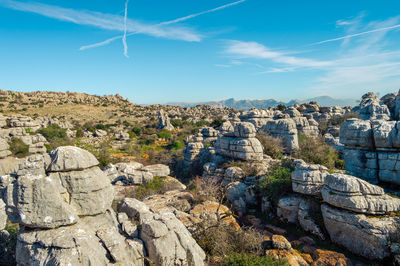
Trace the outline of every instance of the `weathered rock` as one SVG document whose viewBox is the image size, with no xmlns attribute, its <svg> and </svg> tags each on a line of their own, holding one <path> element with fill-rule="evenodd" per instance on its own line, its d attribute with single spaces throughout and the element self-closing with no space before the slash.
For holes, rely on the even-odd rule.
<svg viewBox="0 0 400 266">
<path fill-rule="evenodd" d="M 80 219 L 77 224 L 70 226 L 47 230 L 21 231 L 18 236 L 16 255 L 18 265 L 144 265 L 143 255 L 145 255 L 143 245 L 138 241 L 126 239 L 119 234 L 116 220 L 112 211 L 108 211 L 107 213 L 92 217 L 88 216 Z"/>
<path fill-rule="evenodd" d="M 325 179 L 325 185 L 322 191 L 322 196 L 324 200 L 331 205 L 341 208 L 360 213 L 375 214 L 384 214 L 400 210 L 400 199 L 391 197 L 385 194 L 383 189 L 358 178 L 352 176 L 341 174 L 328 174 Z"/>
<path fill-rule="evenodd" d="M 235 126 L 235 133 L 231 134 L 227 133 L 226 135 L 218 137 L 218 138 L 215 144 L 216 153 L 230 158 L 243 160 L 250 161 L 259 161 L 263 159 L 263 149 L 261 144 L 258 139 L 255 138 L 254 135 L 255 130 L 253 125 L 249 123 L 237 123 Z"/>
<path fill-rule="evenodd" d="M 374 119 L 378 119 L 389 120 L 390 116 L 390 114 L 389 110 L 387 106 L 383 104 L 381 104 L 378 98 L 374 93 L 370 92 L 362 96 L 362 99 L 359 105 L 355 108 L 352 110 L 359 113 L 359 117 L 364 120 Z"/>
<path fill-rule="evenodd" d="M 290 251 L 292 247 L 290 243 L 284 236 L 280 235 L 273 235 L 272 238 L 272 247 L 275 249 L 285 250 L 289 250 Z"/>
<path fill-rule="evenodd" d="M 59 172 L 54 172 L 50 174 L 50 178 L 52 178 L 60 180 L 62 185 L 67 191 L 69 204 L 76 210 L 78 215 L 94 215 L 105 212 L 111 205 L 114 196 L 112 187 L 106 175 L 97 167 L 90 168 L 81 171 Z"/>
<path fill-rule="evenodd" d="M 370 121 L 365 121 L 353 118 L 346 120 L 341 126 L 340 131 L 340 143 L 341 143 L 347 146 L 353 147 L 357 147 L 367 149 L 372 149 L 374 144 L 373 139 L 373 134 Z"/>
<path fill-rule="evenodd" d="M 317 196 L 320 195 L 324 182 L 325 177 L 328 173 L 327 168 L 321 165 L 312 164 L 308 164 L 301 160 L 296 160 L 294 163 L 296 168 L 291 175 L 292 183 L 292 187 L 293 191 L 299 193 L 309 195 L 313 195 Z"/>
<path fill-rule="evenodd" d="M 17 180 L 17 184 L 16 188 L 17 192 L 16 207 L 18 211 L 19 221 L 23 225 L 34 228 L 55 228 L 60 226 L 73 224 L 77 222 L 78 216 L 75 210 L 68 204 L 64 198 L 66 195 L 65 187 L 64 189 L 57 178 L 47 177 L 39 175 L 39 176 L 26 175 L 24 176 L 19 176 Z"/>
<path fill-rule="evenodd" d="M 170 173 L 170 169 L 167 165 L 159 164 L 154 164 L 156 165 L 151 165 L 143 167 L 142 170 L 142 171 L 149 172 L 154 176 L 161 177 L 165 177 L 169 175 Z"/>
<path fill-rule="evenodd" d="M 343 246 L 354 253 L 370 259 L 383 259 L 390 255 L 389 245 L 391 236 L 396 230 L 396 224 L 400 223 L 399 218 L 371 218 L 364 215 L 337 209 L 326 204 L 321 206 L 325 227 L 329 233 L 331 241 Z"/>
<path fill-rule="evenodd" d="M 161 109 L 159 112 L 158 117 L 158 129 L 174 130 L 174 128 L 170 122 L 170 120 L 167 114 Z"/>
<path fill-rule="evenodd" d="M 6 225 L 7 219 L 6 208 L 5 210 L 6 206 L 2 198 L 0 198 L 0 231 L 4 229 Z"/>
<path fill-rule="evenodd" d="M 63 146 L 57 148 L 50 153 L 51 161 L 50 165 L 49 165 L 47 170 L 51 172 L 55 172 L 80 170 L 92 167 L 93 166 L 97 166 L 99 163 L 96 158 L 92 154 L 87 151 L 77 147 L 71 146 Z"/>
<path fill-rule="evenodd" d="M 268 121 L 264 126 L 259 129 L 272 137 L 282 139 L 283 143 L 283 147 L 285 148 L 287 152 L 292 152 L 299 148 L 298 143 L 297 133 L 298 133 L 297 129 L 296 124 L 292 119 L 280 119 L 276 120 Z"/>
</svg>

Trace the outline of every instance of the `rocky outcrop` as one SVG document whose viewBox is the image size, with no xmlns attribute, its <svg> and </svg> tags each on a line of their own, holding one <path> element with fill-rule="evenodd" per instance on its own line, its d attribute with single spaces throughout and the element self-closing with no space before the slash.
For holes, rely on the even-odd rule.
<svg viewBox="0 0 400 266">
<path fill-rule="evenodd" d="M 256 131 L 252 123 L 242 122 L 235 125 L 233 133 L 226 133 L 222 136 L 218 137 L 218 139 L 215 144 L 215 149 L 217 154 L 234 159 L 237 159 L 249 161 L 259 161 L 263 159 L 263 149 L 261 144 L 258 139 L 255 138 Z"/>
<path fill-rule="evenodd" d="M 388 108 L 387 105 L 381 103 L 377 96 L 374 93 L 370 92 L 364 95 L 363 94 L 360 104 L 351 111 L 359 113 L 359 117 L 364 120 L 377 119 L 389 120 L 390 118 L 390 113 Z"/>
<path fill-rule="evenodd" d="M 111 208 L 113 197 L 113 190 L 108 178 L 97 166 L 98 162 L 90 153 L 79 148 L 67 146 L 58 148 L 50 153 L 49 160 L 37 155 L 21 165 L 14 180 L 10 180 L 5 197 L 7 205 L 8 216 L 11 221 L 20 223 L 21 229 L 18 235 L 16 257 L 18 265 L 109 265 L 113 264 L 136 265 L 143 265 L 144 247 L 139 239 L 130 238 L 120 233 L 116 215 Z"/>
<path fill-rule="evenodd" d="M 171 123 L 167 113 L 166 113 L 161 109 L 158 114 L 158 129 L 165 129 L 170 131 L 175 129 L 174 128 Z"/>
<path fill-rule="evenodd" d="M 297 135 L 298 133 L 296 123 L 291 119 L 279 119 L 277 120 L 268 121 L 264 126 L 260 128 L 260 131 L 265 132 L 266 134 L 275 138 L 282 139 L 283 145 L 287 152 L 292 152 L 299 148 L 298 143 L 298 139 Z"/>
<path fill-rule="evenodd" d="M 119 211 L 127 213 L 128 217 L 137 221 L 140 226 L 139 236 L 143 241 L 148 252 L 149 261 L 157 265 L 204 265 L 205 255 L 204 251 L 197 244 L 181 221 L 180 222 L 172 212 L 164 212 L 160 215 L 153 212 L 143 203 L 134 199 L 124 199 L 119 206 Z"/>
<path fill-rule="evenodd" d="M 119 182 L 124 185 L 136 185 L 145 184 L 152 181 L 155 176 L 160 177 L 167 177 L 170 173 L 170 168 L 166 165 L 160 164 L 145 166 L 143 164 L 135 162 L 130 162 L 128 163 L 118 163 L 114 165 L 112 164 L 107 165 L 103 170 L 103 171 L 108 177 L 111 183 L 115 184 Z"/>
<path fill-rule="evenodd" d="M 379 120 L 366 121 L 354 119 L 351 119 L 343 123 L 340 130 L 340 142 L 345 145 L 343 152 L 344 159 L 346 164 L 346 171 L 356 176 L 366 180 L 372 183 L 377 183 L 380 181 L 388 182 L 396 184 L 400 184 L 400 137 L 399 130 L 400 126 L 399 122 Z"/>
<path fill-rule="evenodd" d="M 277 216 L 283 221 L 291 223 L 300 225 L 302 229 L 315 235 L 322 239 L 325 239 L 321 225 L 317 224 L 316 217 L 321 217 L 319 206 L 318 202 L 295 195 L 282 198 L 279 200 L 277 208 Z"/>
<path fill-rule="evenodd" d="M 322 190 L 322 196 L 325 202 L 326 202 L 333 206 L 359 213 L 374 214 L 386 214 L 392 212 L 400 211 L 400 199 L 394 198 L 386 195 L 381 187 L 370 184 L 368 182 L 352 176 L 341 174 L 328 174 L 325 179 L 325 184 Z"/>
<path fill-rule="evenodd" d="M 327 168 L 321 165 L 312 164 L 308 164 L 301 160 L 295 160 L 294 164 L 296 168 L 291 175 L 292 183 L 292 187 L 293 191 L 299 193 L 309 195 L 319 196 L 323 187 L 325 178 L 328 172 Z"/>
<path fill-rule="evenodd" d="M 399 218 L 393 217 L 380 218 L 370 217 L 362 214 L 358 214 L 334 208 L 324 203 L 321 207 L 324 221 L 325 227 L 329 234 L 332 241 L 346 248 L 354 253 L 370 259 L 383 259 L 390 255 L 390 242 L 391 236 L 397 230 L 395 225 L 400 223 Z"/>
<path fill-rule="evenodd" d="M 10 150 L 9 151 L 9 146 L 6 140 L 0 138 L 0 159 L 2 159 L 12 154 Z"/>
</svg>

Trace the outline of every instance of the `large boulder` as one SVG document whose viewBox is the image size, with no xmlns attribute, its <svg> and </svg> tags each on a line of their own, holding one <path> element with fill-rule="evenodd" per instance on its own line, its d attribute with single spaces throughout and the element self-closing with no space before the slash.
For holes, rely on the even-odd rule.
<svg viewBox="0 0 400 266">
<path fill-rule="evenodd" d="M 400 222 L 399 218 L 385 218 L 369 217 L 365 215 L 342 210 L 332 207 L 327 204 L 323 204 L 321 208 L 325 226 L 333 242 L 342 246 L 354 253 L 372 260 L 375 259 L 384 259 L 390 255 L 389 245 L 390 243 L 391 235 L 397 231 L 396 227 Z"/>
<path fill-rule="evenodd" d="M 272 120 L 267 122 L 264 126 L 260 128 L 260 131 L 264 132 L 272 137 L 282 139 L 283 143 L 283 147 L 289 152 L 292 152 L 299 148 L 297 133 L 298 134 L 296 123 L 291 119 L 279 119 L 277 120 Z"/>
<path fill-rule="evenodd" d="M 67 171 L 82 170 L 93 166 L 97 166 L 99 163 L 93 154 L 87 151 L 77 147 L 73 146 L 63 146 L 57 148 L 50 153 L 51 161 L 50 165 L 49 165 L 47 170 L 50 172 L 58 172 Z"/>
<path fill-rule="evenodd" d="M 296 168 L 291 175 L 292 183 L 292 187 L 293 191 L 298 193 L 317 196 L 320 195 L 322 188 L 324 184 L 324 180 L 328 172 L 328 170 L 325 166 L 313 164 L 308 164 L 301 160 L 295 160 L 294 164 Z"/>
<path fill-rule="evenodd" d="M 192 237 L 188 230 L 174 214 L 168 211 L 163 211 L 158 214 L 152 212 L 146 204 L 134 199 L 125 199 L 120 204 L 118 208 L 120 212 L 125 212 L 129 218 L 134 219 L 140 226 L 139 235 L 145 245 L 148 255 L 149 260 L 156 265 L 204 265 L 204 261 L 206 257 L 204 252 Z"/>
<path fill-rule="evenodd" d="M 144 247 L 140 240 L 136 239 L 128 239 L 119 233 L 118 228 L 118 224 L 115 218 L 115 214 L 110 210 L 103 214 L 95 216 L 88 216 L 81 218 L 77 224 L 70 226 L 47 230 L 26 230 L 22 229 L 18 236 L 16 255 L 18 265 L 133 265 L 144 265 Z"/>
<path fill-rule="evenodd" d="M 356 177 L 343 174 L 328 174 L 325 179 L 325 184 L 322 190 L 322 196 L 324 200 L 331 205 L 344 209 L 360 213 L 375 214 L 386 214 L 392 212 L 400 211 L 400 199 L 394 198 L 386 195 L 381 187 L 374 185 Z"/>
</svg>

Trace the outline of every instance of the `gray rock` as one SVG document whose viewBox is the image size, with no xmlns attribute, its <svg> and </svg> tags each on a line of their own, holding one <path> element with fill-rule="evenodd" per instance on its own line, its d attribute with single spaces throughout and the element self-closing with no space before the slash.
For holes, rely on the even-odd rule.
<svg viewBox="0 0 400 266">
<path fill-rule="evenodd" d="M 320 195 L 324 182 L 325 177 L 328 173 L 327 168 L 321 165 L 308 164 L 301 160 L 297 160 L 294 164 L 295 164 L 296 168 L 291 175 L 292 183 L 292 187 L 293 191 L 299 193 L 309 195 L 313 195 L 317 196 Z"/>
<path fill-rule="evenodd" d="M 325 185 L 322 191 L 322 196 L 324 200 L 331 205 L 341 208 L 360 213 L 375 214 L 384 214 L 400 210 L 400 199 L 391 197 L 385 194 L 382 188 L 378 187 L 358 178 L 352 176 L 341 174 L 328 174 L 325 179 Z"/>
<path fill-rule="evenodd" d="M 145 244 L 150 260 L 157 265 L 204 265 L 204 261 L 206 257 L 204 252 L 192 237 L 184 225 L 172 213 L 166 212 L 161 215 L 150 213 L 148 213 L 141 217 L 141 222 L 142 228 L 140 234 L 141 238 Z"/>
<path fill-rule="evenodd" d="M 4 229 L 6 227 L 7 217 L 6 211 L 5 207 L 6 209 L 6 205 L 3 200 L 3 199 L 0 198 L 0 231 Z"/>
<path fill-rule="evenodd" d="M 139 242 L 132 243 L 119 234 L 116 220 L 112 211 L 108 212 L 94 217 L 88 216 L 80 219 L 77 224 L 70 226 L 47 230 L 21 231 L 18 236 L 16 255 L 18 265 L 144 265 L 143 255 L 143 244 L 141 247 Z"/>
<path fill-rule="evenodd" d="M 165 177 L 169 175 L 170 173 L 170 169 L 167 165 L 159 164 L 154 164 L 156 165 L 151 165 L 143 167 L 142 170 L 143 171 L 151 173 L 154 176 L 161 177 Z"/>
<path fill-rule="evenodd" d="M 287 152 L 292 152 L 299 148 L 297 135 L 298 133 L 296 123 L 291 119 L 280 119 L 276 120 L 268 121 L 264 126 L 259 129 L 272 137 L 282 139 L 283 143 L 283 147 L 285 148 Z"/>
<path fill-rule="evenodd" d="M 158 117 L 158 129 L 165 129 L 170 131 L 175 129 L 174 128 L 170 122 L 170 120 L 167 114 L 161 109 L 159 112 Z"/>
<path fill-rule="evenodd" d="M 97 166 L 99 163 L 93 154 L 92 154 L 87 151 L 77 147 L 71 146 L 63 146 L 57 148 L 50 153 L 51 161 L 50 165 L 49 165 L 47 170 L 51 172 L 71 171 L 84 169 L 89 168 L 93 166 Z"/>
<path fill-rule="evenodd" d="M 106 175 L 97 167 L 90 168 L 81 171 L 59 172 L 50 173 L 50 178 L 59 179 L 63 187 L 67 190 L 69 198 L 68 199 L 69 203 L 76 211 L 78 215 L 94 215 L 105 212 L 111 205 L 114 195 L 113 189 Z"/>
<path fill-rule="evenodd" d="M 384 259 L 390 255 L 389 245 L 391 235 L 396 231 L 396 224 L 400 223 L 399 218 L 376 218 L 337 209 L 326 204 L 321 206 L 325 227 L 329 234 L 332 241 L 344 247 L 354 253 L 370 259 Z"/>
</svg>

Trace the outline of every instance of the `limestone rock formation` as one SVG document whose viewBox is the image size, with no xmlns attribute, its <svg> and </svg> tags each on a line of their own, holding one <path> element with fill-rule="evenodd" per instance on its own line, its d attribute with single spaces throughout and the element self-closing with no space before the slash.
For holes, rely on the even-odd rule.
<svg viewBox="0 0 400 266">
<path fill-rule="evenodd" d="M 159 112 L 158 117 L 158 129 L 163 129 L 170 130 L 168 131 L 174 130 L 174 128 L 170 122 L 170 120 L 167 113 L 164 112 L 162 108 Z"/>
<path fill-rule="evenodd" d="M 264 126 L 259 129 L 272 137 L 282 139 L 283 143 L 283 147 L 285 148 L 287 152 L 292 152 L 299 148 L 297 135 L 298 133 L 296 123 L 291 119 L 280 119 L 276 120 L 268 121 Z"/>
<path fill-rule="evenodd" d="M 119 211 L 126 213 L 130 219 L 135 219 L 141 226 L 139 234 L 145 245 L 150 261 L 157 265 L 204 265 L 205 255 L 204 251 L 197 244 L 181 221 L 179 221 L 173 213 L 165 211 L 161 214 L 157 214 L 153 212 L 143 203 L 134 199 L 125 199 L 120 204 Z"/>
<path fill-rule="evenodd" d="M 362 96 L 361 102 L 360 102 L 359 106 L 356 107 L 352 110 L 359 113 L 359 117 L 364 120 L 377 119 L 389 120 L 390 118 L 390 113 L 388 108 L 385 104 L 381 104 L 378 98 L 374 93 L 370 92 Z"/>
<path fill-rule="evenodd" d="M 218 138 L 215 145 L 216 153 L 226 157 L 243 160 L 250 161 L 259 161 L 263 159 L 263 149 L 261 144 L 258 139 L 255 138 L 255 134 L 256 132 L 254 126 L 250 123 L 242 122 L 235 125 L 233 133 L 226 133 Z"/>
<path fill-rule="evenodd" d="M 399 218 L 393 217 L 380 218 L 370 217 L 362 214 L 358 214 L 330 207 L 327 203 L 321 206 L 325 227 L 329 234 L 332 241 L 346 248 L 354 253 L 370 259 L 383 259 L 390 255 L 390 242 L 391 236 L 397 230 L 395 225 L 400 223 Z"/>
<path fill-rule="evenodd" d="M 20 223 L 21 229 L 18 235 L 16 257 L 18 265 L 144 265 L 145 248 L 141 241 L 121 234 L 119 230 L 120 225 L 117 220 L 117 216 L 111 208 L 113 197 L 113 190 L 108 178 L 97 166 L 98 162 L 93 155 L 79 148 L 67 146 L 58 148 L 51 152 L 49 159 L 41 155 L 36 155 L 29 157 L 21 163 L 16 177 L 9 177 L 5 195 L 8 217 L 11 221 Z"/>
<path fill-rule="evenodd" d="M 325 184 L 322 190 L 322 196 L 324 200 L 331 205 L 334 206 L 359 213 L 374 214 L 386 214 L 392 212 L 400 211 L 400 199 L 394 198 L 386 195 L 381 187 L 370 184 L 368 182 L 352 176 L 341 174 L 328 174 L 325 179 Z"/>
<path fill-rule="evenodd" d="M 321 165 L 312 164 L 308 164 L 301 160 L 295 160 L 294 164 L 296 168 L 291 175 L 292 183 L 292 187 L 293 191 L 298 193 L 317 196 L 320 195 L 322 188 L 324 184 L 324 180 L 328 172 L 327 168 Z"/>
</svg>

